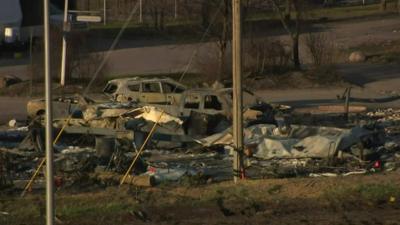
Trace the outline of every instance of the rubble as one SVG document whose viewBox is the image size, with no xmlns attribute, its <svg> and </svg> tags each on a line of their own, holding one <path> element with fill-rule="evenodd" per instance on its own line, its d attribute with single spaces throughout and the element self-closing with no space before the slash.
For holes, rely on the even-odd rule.
<svg viewBox="0 0 400 225">
<path fill-rule="evenodd" d="M 230 89 L 218 90 L 199 89 L 181 93 L 181 103 L 173 105 L 141 104 L 134 102 L 111 102 L 99 104 L 86 104 L 80 107 L 81 113 L 72 117 L 56 118 L 53 123 L 56 132 L 62 132 L 61 138 L 54 147 L 54 163 L 60 186 L 73 185 L 77 182 L 98 182 L 104 185 L 117 185 L 135 158 L 139 159 L 125 183 L 132 185 L 148 187 L 167 182 L 182 182 L 189 181 L 197 184 L 232 179 L 232 138 L 230 110 L 231 101 L 229 97 Z M 400 111 L 394 109 L 378 110 L 374 112 L 362 113 L 366 109 L 360 106 L 358 123 L 342 121 L 334 126 L 311 126 L 305 121 L 294 120 L 296 111 L 292 112 L 291 108 L 254 101 L 243 109 L 244 124 L 244 162 L 247 178 L 284 177 L 331 177 L 357 175 L 375 172 L 396 170 L 400 165 L 400 130 L 399 125 Z M 24 187 L 44 156 L 44 129 L 40 117 L 27 125 L 18 121 L 11 121 L 11 126 L 0 132 L 0 154 L 2 163 L 0 170 L 0 186 Z M 317 118 L 335 124 L 336 121 L 327 121 L 332 118 L 321 115 L 310 115 L 311 119 Z M 330 111 L 337 111 L 335 107 L 325 107 Z M 150 132 L 150 141 L 143 146 Z M 146 150 L 142 153 L 138 151 L 142 146 Z M 40 187 L 41 183 L 37 182 L 33 185 Z"/>
</svg>

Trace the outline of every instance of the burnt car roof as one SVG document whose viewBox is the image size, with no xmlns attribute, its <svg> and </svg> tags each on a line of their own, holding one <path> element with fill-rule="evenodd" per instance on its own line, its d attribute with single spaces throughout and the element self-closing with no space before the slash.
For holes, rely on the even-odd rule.
<svg viewBox="0 0 400 225">
<path fill-rule="evenodd" d="M 154 82 L 167 81 L 167 82 L 175 84 L 181 86 L 186 87 L 185 85 L 170 78 L 151 78 L 135 77 L 131 77 L 129 78 L 120 78 L 111 80 L 107 83 L 121 83 L 133 81 L 142 82 Z"/>
</svg>

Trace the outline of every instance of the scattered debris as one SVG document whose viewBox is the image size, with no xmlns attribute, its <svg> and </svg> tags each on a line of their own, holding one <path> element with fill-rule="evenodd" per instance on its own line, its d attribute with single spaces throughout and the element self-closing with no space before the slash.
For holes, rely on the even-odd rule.
<svg viewBox="0 0 400 225">
<path fill-rule="evenodd" d="M 57 101 L 64 106 L 73 107 L 77 104 L 77 112 L 70 117 L 61 117 L 54 120 L 55 133 L 62 131 L 61 137 L 55 146 L 54 160 L 59 189 L 84 182 L 106 185 L 116 185 L 123 179 L 124 183 L 136 186 L 149 187 L 166 182 L 175 182 L 196 184 L 232 179 L 232 162 L 231 99 L 232 89 L 195 89 L 180 93 L 181 101 L 173 105 L 146 104 L 133 101 L 92 104 L 87 98 L 72 98 L 68 101 Z M 365 107 L 355 107 L 350 110 L 358 113 L 357 124 L 346 119 L 339 122 L 326 115 L 310 114 L 310 118 L 330 122 L 332 126 L 312 126 L 307 123 L 307 117 L 301 116 L 304 120 L 295 120 L 301 114 L 285 106 L 267 104 L 254 98 L 245 105 L 243 116 L 245 125 L 244 134 L 244 162 L 247 177 L 253 178 L 302 176 L 307 177 L 330 177 L 356 175 L 382 171 L 393 171 L 400 167 L 400 110 L 388 109 L 365 113 Z M 15 120 L 11 120 L 8 127 L 0 132 L 0 187 L 24 188 L 44 156 L 44 130 L 42 118 L 38 117 L 27 125 Z M 343 114 L 343 106 L 320 106 L 318 110 L 335 114 Z M 43 187 L 43 179 L 33 183 L 33 188 Z M 64 113 L 72 113 L 70 109 Z"/>
</svg>

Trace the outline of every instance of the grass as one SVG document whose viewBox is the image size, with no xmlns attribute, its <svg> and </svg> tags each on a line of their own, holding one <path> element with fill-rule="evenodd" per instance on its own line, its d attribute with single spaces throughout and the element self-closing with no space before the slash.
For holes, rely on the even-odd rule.
<svg viewBox="0 0 400 225">
<path fill-rule="evenodd" d="M 377 15 L 388 14 L 386 13 L 396 12 L 396 3 L 388 3 L 387 11 L 382 13 L 380 10 L 380 4 L 371 4 L 364 6 L 360 5 L 354 6 L 341 6 L 321 8 L 314 9 L 306 11 L 306 15 L 307 19 L 314 20 L 318 20 L 322 18 L 325 18 L 332 21 L 333 20 L 346 19 L 351 19 L 359 17 L 365 17 Z M 279 16 L 271 11 L 266 12 L 256 13 L 249 16 L 248 21 L 273 20 L 279 20 Z M 292 18 L 294 18 L 294 13 L 292 13 Z"/>
<path fill-rule="evenodd" d="M 138 204 L 134 197 L 127 190 L 119 191 L 115 189 L 91 194 L 76 194 L 78 195 L 63 194 L 56 197 L 57 206 L 56 211 L 56 217 L 62 221 L 68 220 L 68 224 L 78 224 L 97 223 L 101 224 L 111 218 L 116 222 L 123 219 L 123 217 L 138 209 Z M 0 224 L 6 224 L 10 225 L 15 224 L 27 224 L 31 225 L 36 224 L 40 224 L 44 221 L 45 207 L 43 196 L 29 196 L 24 199 L 17 197 L 8 199 L 0 204 L 0 211 L 9 212 L 10 216 L 0 216 Z"/>
<path fill-rule="evenodd" d="M 337 7 L 317 9 L 310 12 L 310 17 L 316 19 L 323 18 L 327 18 L 330 20 L 352 19 L 355 18 L 366 17 L 376 15 L 381 15 L 396 12 L 396 3 L 390 1 L 387 6 L 387 12 L 380 12 L 380 4 L 372 4 L 364 6 L 349 6 Z"/>
<path fill-rule="evenodd" d="M 289 206 L 298 205 L 300 211 L 308 207 L 314 214 L 316 207 L 326 206 L 326 202 L 336 210 L 338 206 L 352 206 L 348 209 L 357 210 L 362 210 L 366 207 L 377 209 L 376 206 L 384 204 L 394 205 L 399 203 L 400 193 L 398 174 L 391 174 L 382 182 L 383 177 L 363 176 L 363 180 L 352 177 L 348 179 L 304 179 L 252 180 L 238 183 L 226 182 L 208 185 L 191 186 L 169 185 L 155 188 L 143 189 L 110 187 L 105 189 L 95 189 L 90 192 L 76 193 L 62 191 L 56 193 L 56 216 L 66 224 L 94 225 L 101 224 L 131 224 L 138 220 L 137 214 L 141 212 L 148 214 L 154 223 L 165 221 L 171 222 L 178 221 L 181 213 L 190 215 L 206 210 L 215 211 L 219 210 L 225 215 L 245 215 L 251 217 L 256 215 L 260 212 L 280 212 Z M 27 224 L 28 225 L 43 224 L 44 218 L 44 193 L 30 194 L 23 199 L 16 195 L 1 195 L 0 206 L 0 212 L 8 212 L 9 216 L 0 214 L 0 224 L 15 225 Z"/>
<path fill-rule="evenodd" d="M 151 23 L 146 23 L 140 24 L 136 21 L 131 22 L 124 34 L 123 39 L 132 39 L 132 40 L 145 38 L 149 39 L 178 41 L 182 43 L 186 43 L 197 42 L 205 29 L 200 26 L 200 20 L 172 20 L 166 22 L 164 31 L 158 31 L 154 29 Z M 309 10 L 306 14 L 307 20 L 318 23 L 322 18 L 325 21 L 343 20 L 359 18 L 366 18 L 372 16 L 380 16 L 392 14 L 397 12 L 396 3 L 392 2 L 388 2 L 387 12 L 381 12 L 379 4 L 372 4 L 364 6 L 348 6 L 321 8 Z M 278 14 L 269 11 L 261 12 L 250 14 L 246 21 L 246 26 L 274 29 L 281 28 Z M 90 26 L 90 33 L 96 36 L 114 38 L 124 23 L 120 22 L 111 22 L 106 25 L 96 24 Z M 214 37 L 208 37 L 211 39 Z"/>
<path fill-rule="evenodd" d="M 364 203 L 370 205 L 375 205 L 379 204 L 390 203 L 394 200 L 395 201 L 400 198 L 400 187 L 397 185 L 389 183 L 382 183 L 380 184 L 361 184 L 351 187 L 337 187 L 331 188 L 325 191 L 322 195 L 330 202 L 336 204 L 344 204 L 352 202 L 359 202 Z"/>
</svg>

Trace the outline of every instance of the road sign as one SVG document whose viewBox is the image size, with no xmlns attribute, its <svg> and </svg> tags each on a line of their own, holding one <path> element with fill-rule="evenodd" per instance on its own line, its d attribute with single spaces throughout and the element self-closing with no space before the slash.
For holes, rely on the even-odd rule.
<svg viewBox="0 0 400 225">
<path fill-rule="evenodd" d="M 102 21 L 102 20 L 101 16 L 97 16 L 85 15 L 78 15 L 76 18 L 77 21 L 80 22 L 85 22 L 98 23 Z"/>
</svg>

